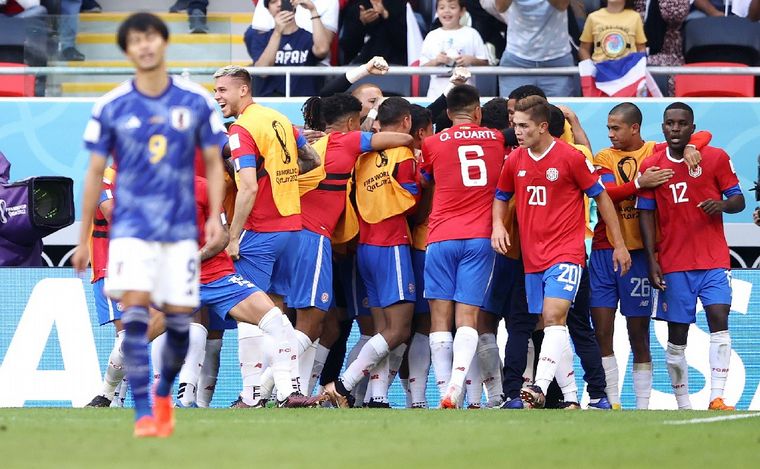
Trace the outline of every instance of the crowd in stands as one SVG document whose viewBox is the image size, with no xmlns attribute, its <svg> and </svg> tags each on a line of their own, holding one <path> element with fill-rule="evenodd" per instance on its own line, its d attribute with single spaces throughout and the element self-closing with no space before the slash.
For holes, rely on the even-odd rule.
<svg viewBox="0 0 760 469">
<path fill-rule="evenodd" d="M 468 66 L 476 77 L 480 66 L 496 65 L 521 68 L 573 67 L 580 61 L 590 59 L 595 63 L 620 59 L 634 52 L 646 53 L 649 66 L 679 66 L 685 64 L 684 33 L 687 23 L 713 17 L 745 17 L 747 23 L 760 20 L 760 0 L 251 0 L 252 22 L 243 37 L 253 66 L 311 66 L 361 64 L 376 56 L 384 57 L 390 65 L 449 66 Z M 103 8 L 94 0 L 0 0 L 0 17 L 26 18 L 48 14 L 62 15 L 55 25 L 56 44 L 47 46 L 48 57 L 66 61 L 82 61 L 86 58 L 75 46 L 78 12 L 100 12 Z M 550 96 L 580 96 L 579 76 L 567 75 L 499 76 L 497 92 L 502 96 L 522 85 L 538 85 Z M 171 13 L 188 12 L 188 32 L 201 34 L 209 32 L 206 19 L 209 0 L 177 0 L 168 8 Z M 312 96 L 325 83 L 322 77 L 302 76 L 291 79 L 290 96 Z M 257 96 L 286 96 L 284 76 L 261 77 L 255 84 Z M 431 76 L 427 96 L 437 96 L 448 80 L 447 76 Z M 658 81 L 664 95 L 674 94 L 674 79 L 662 76 Z M 0 60 L 16 62 L 5 55 L 0 31 Z"/>
</svg>

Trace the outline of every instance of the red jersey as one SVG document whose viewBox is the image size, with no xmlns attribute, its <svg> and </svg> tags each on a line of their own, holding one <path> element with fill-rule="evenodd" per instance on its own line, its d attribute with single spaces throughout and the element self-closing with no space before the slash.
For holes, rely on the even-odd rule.
<svg viewBox="0 0 760 469">
<path fill-rule="evenodd" d="M 107 168 L 103 177 L 100 197 L 93 221 L 90 250 L 92 270 L 92 277 L 91 282 L 94 283 L 106 276 L 108 260 L 109 230 L 109 223 L 99 206 L 105 201 L 113 199 L 113 194 L 115 173 L 112 168 Z"/>
<path fill-rule="evenodd" d="M 234 161 L 242 157 L 255 157 L 256 173 L 258 188 L 253 207 L 244 225 L 244 229 L 259 232 L 271 232 L 298 231 L 302 229 L 301 214 L 286 216 L 281 215 L 274 201 L 269 175 L 265 167 L 265 160 L 253 138 L 248 131 L 239 125 L 233 125 L 229 129 L 231 155 Z M 293 126 L 293 131 L 297 140 L 304 139 Z"/>
<path fill-rule="evenodd" d="M 721 268 L 730 269 L 730 256 L 724 233 L 722 216 L 708 216 L 697 204 L 709 199 L 716 200 L 742 193 L 739 182 L 729 157 L 722 149 L 708 146 L 701 150 L 702 160 L 696 171 L 690 171 L 683 160 L 671 159 L 669 149 L 657 153 L 646 159 L 641 166 L 642 173 L 652 166 L 671 169 L 676 173 L 666 183 L 652 190 L 640 191 L 636 204 L 639 209 L 656 210 L 656 219 L 662 234 L 656 248 L 663 273 Z"/>
<path fill-rule="evenodd" d="M 490 238 L 492 227 L 492 203 L 500 170 L 503 164 L 505 155 L 504 138 L 500 132 L 473 124 L 460 124 L 425 139 L 422 145 L 423 161 L 421 171 L 427 180 L 436 183 L 429 220 L 428 244 L 445 240 L 484 238 Z"/>
<path fill-rule="evenodd" d="M 341 132 L 334 132 L 329 134 L 325 157 L 324 167 L 326 174 L 325 179 L 314 189 L 306 193 L 301 199 L 301 207 L 303 227 L 313 232 L 330 238 L 345 208 L 347 182 L 351 177 L 358 158 L 363 153 L 372 150 L 371 145 L 372 132 L 367 132 L 354 131 L 345 133 Z"/>
<path fill-rule="evenodd" d="M 496 198 L 505 201 L 514 196 L 516 201 L 516 207 L 520 238 L 525 241 L 521 244 L 526 273 L 542 272 L 561 261 L 585 266 L 585 224 L 584 193 L 590 197 L 595 197 L 605 190 L 594 168 L 581 152 L 563 141 L 555 139 L 542 155 L 534 155 L 529 149 L 519 148 L 510 153 L 501 172 Z"/>
<path fill-rule="evenodd" d="M 359 225 L 359 243 L 378 246 L 394 246 L 407 244 L 411 244 L 409 227 L 407 221 L 407 214 L 405 213 L 393 216 L 384 220 L 379 223 L 371 224 L 365 221 L 361 215 L 361 211 L 357 210 Z M 416 165 L 414 159 L 409 159 L 397 164 L 393 172 L 393 178 L 405 189 L 415 196 L 419 196 L 419 190 L 415 176 L 416 174 Z"/>
<path fill-rule="evenodd" d="M 200 280 L 201 284 L 207 284 L 231 274 L 235 274 L 234 266 L 232 260 L 226 252 L 226 250 L 223 250 L 216 255 L 202 262 Z M 209 215 L 209 208 L 207 186 L 206 179 L 196 175 L 195 180 L 196 206 L 199 237 L 198 242 L 199 247 L 203 247 L 206 243 L 205 234 L 205 225 Z"/>
</svg>

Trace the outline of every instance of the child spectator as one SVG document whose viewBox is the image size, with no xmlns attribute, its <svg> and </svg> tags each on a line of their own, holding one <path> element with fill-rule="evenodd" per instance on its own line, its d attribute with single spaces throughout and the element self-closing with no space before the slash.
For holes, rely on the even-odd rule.
<svg viewBox="0 0 760 469">
<path fill-rule="evenodd" d="M 634 9 L 634 0 L 608 0 L 606 7 L 598 10 L 588 15 L 581 37 L 579 56 L 581 60 L 591 59 L 596 62 L 619 59 L 633 52 L 644 52 L 646 48 L 646 38 L 641 17 Z"/>
</svg>

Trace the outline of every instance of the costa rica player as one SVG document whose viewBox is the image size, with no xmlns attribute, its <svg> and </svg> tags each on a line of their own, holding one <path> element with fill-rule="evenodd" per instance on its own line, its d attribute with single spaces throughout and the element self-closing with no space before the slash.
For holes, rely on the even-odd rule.
<svg viewBox="0 0 760 469">
<path fill-rule="evenodd" d="M 551 136 L 548 131 L 550 111 L 547 101 L 539 96 L 530 96 L 517 102 L 513 118 L 516 136 L 520 146 L 509 155 L 502 169 L 493 205 L 493 221 L 492 246 L 499 254 L 506 254 L 510 244 L 505 225 L 508 199 L 515 196 L 520 239 L 529 241 L 521 244 L 525 268 L 525 278 L 529 312 L 543 315 L 544 337 L 534 383 L 521 389 L 521 399 L 533 407 L 543 407 L 546 393 L 563 355 L 572 353 L 566 323 L 568 313 L 577 292 L 585 259 L 585 234 L 584 193 L 597 201 L 599 212 L 608 225 L 614 247 L 613 258 L 615 271 L 625 274 L 629 270 L 631 261 L 623 240 L 613 205 L 593 167 L 578 150 Z"/>
<path fill-rule="evenodd" d="M 731 302 L 730 256 L 723 229 L 722 213 L 738 213 L 745 208 L 745 200 L 730 158 L 722 149 L 706 146 L 701 150 L 702 160 L 695 169 L 690 169 L 684 161 L 684 150 L 695 129 L 693 111 L 686 103 L 674 102 L 664 110 L 662 129 L 667 142 L 667 148 L 646 159 L 641 167 L 641 173 L 654 166 L 674 171 L 672 178 L 657 188 L 639 193 L 635 206 L 640 210 L 640 228 L 649 268 L 649 280 L 654 288 L 653 303 L 654 318 L 668 322 L 668 337 L 666 363 L 679 409 L 691 409 L 688 387 L 688 366 L 685 354 L 689 326 L 696 322 L 696 304 L 699 297 L 705 309 L 710 335 L 709 359 L 711 371 L 711 389 L 709 410 L 735 410 L 724 402 L 723 394 L 728 373 L 731 350 L 731 340 L 728 330 L 728 321 Z M 655 221 L 661 232 L 660 240 L 656 240 Z M 694 249 L 691 241 L 699 238 L 699 249 Z M 662 309 L 656 309 L 657 300 L 662 301 Z"/>
<path fill-rule="evenodd" d="M 422 146 L 423 162 L 421 170 L 426 184 L 434 187 L 425 263 L 425 297 L 429 300 L 431 313 L 431 331 L 430 336 L 431 356 L 441 397 L 441 408 L 454 408 L 458 406 L 466 376 L 478 346 L 477 318 L 493 273 L 495 255 L 490 246 L 490 211 L 499 171 L 504 160 L 504 137 L 500 132 L 480 126 L 482 114 L 478 89 L 469 85 L 458 85 L 447 94 L 447 113 L 453 124 L 451 128 L 425 139 Z M 456 326 L 456 336 L 452 337 L 452 326 Z"/>
<path fill-rule="evenodd" d="M 122 345 L 128 379 L 135 401 L 135 436 L 170 436 L 174 427 L 171 387 L 187 352 L 189 323 L 199 302 L 199 274 L 194 185 L 194 158 L 196 146 L 203 148 L 211 213 L 205 228 L 206 236 L 214 242 L 224 233 L 219 220 L 224 185 L 221 151 L 224 139 L 224 129 L 213 102 L 202 87 L 191 82 L 169 76 L 166 71 L 165 54 L 168 41 L 168 28 L 157 16 L 147 13 L 137 13 L 129 17 L 120 25 L 117 36 L 119 45 L 136 68 L 134 80 L 127 81 L 96 102 L 83 139 L 92 154 L 86 176 L 79 247 L 71 260 L 75 270 L 82 271 L 88 263 L 87 243 L 108 156 L 113 154 L 119 173 L 110 237 L 106 293 L 122 302 L 124 309 L 122 317 L 125 333 Z M 148 399 L 149 368 L 147 334 L 151 301 L 166 313 L 167 342 L 160 379 L 156 386 L 153 412 Z"/>
</svg>

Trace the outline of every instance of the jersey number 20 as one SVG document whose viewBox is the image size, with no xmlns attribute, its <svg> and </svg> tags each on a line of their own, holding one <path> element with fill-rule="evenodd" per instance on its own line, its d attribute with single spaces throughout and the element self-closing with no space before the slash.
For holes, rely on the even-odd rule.
<svg viewBox="0 0 760 469">
<path fill-rule="evenodd" d="M 484 151 L 480 145 L 466 145 L 458 147 L 457 151 L 460 162 L 460 166 L 463 185 L 466 187 L 481 187 L 487 185 L 487 171 L 485 161 L 481 159 L 484 155 Z M 469 159 L 467 154 L 476 156 L 474 159 Z M 478 176 L 473 178 L 473 172 L 477 172 Z M 477 171 L 470 171 L 474 169 Z"/>
</svg>

